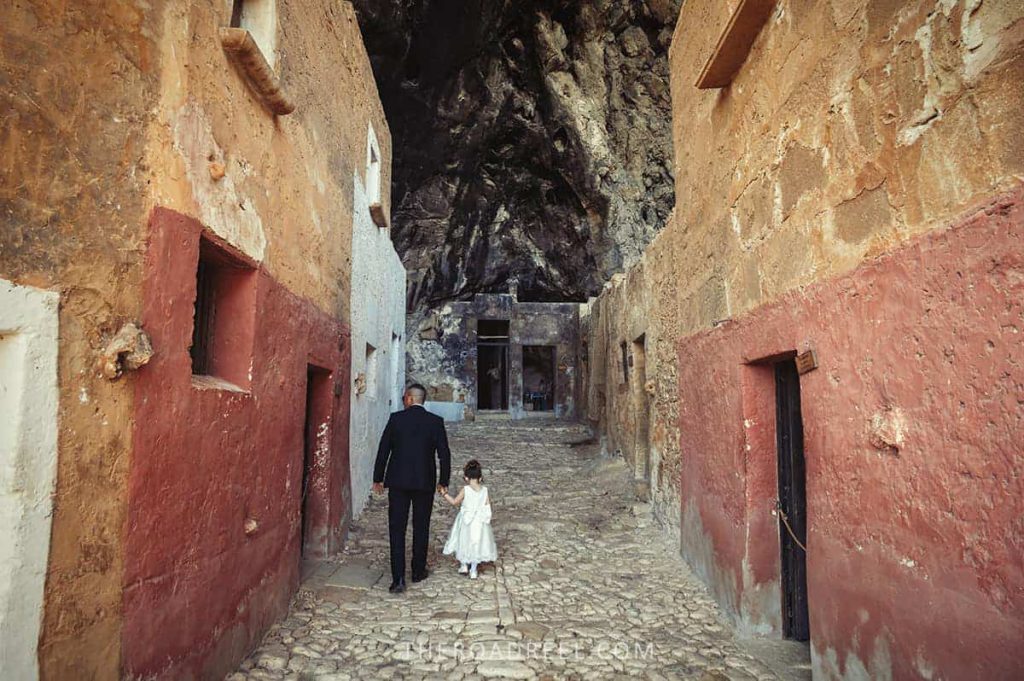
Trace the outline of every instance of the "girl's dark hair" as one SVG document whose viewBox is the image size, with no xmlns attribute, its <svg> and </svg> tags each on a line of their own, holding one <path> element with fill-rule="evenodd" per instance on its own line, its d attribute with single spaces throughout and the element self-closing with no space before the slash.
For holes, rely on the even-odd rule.
<svg viewBox="0 0 1024 681">
<path fill-rule="evenodd" d="M 475 458 L 466 463 L 464 470 L 464 477 L 470 480 L 482 480 L 482 466 Z"/>
</svg>

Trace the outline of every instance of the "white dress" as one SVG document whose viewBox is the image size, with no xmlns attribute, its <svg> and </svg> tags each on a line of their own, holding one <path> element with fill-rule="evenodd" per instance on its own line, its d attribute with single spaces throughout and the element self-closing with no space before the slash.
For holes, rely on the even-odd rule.
<svg viewBox="0 0 1024 681">
<path fill-rule="evenodd" d="M 497 560 L 497 550 L 491 525 L 492 510 L 488 502 L 488 489 L 482 486 L 479 492 L 468 485 L 464 488 L 464 497 L 443 551 L 445 555 L 454 555 L 461 563 L 472 563 L 491 562 Z"/>
</svg>

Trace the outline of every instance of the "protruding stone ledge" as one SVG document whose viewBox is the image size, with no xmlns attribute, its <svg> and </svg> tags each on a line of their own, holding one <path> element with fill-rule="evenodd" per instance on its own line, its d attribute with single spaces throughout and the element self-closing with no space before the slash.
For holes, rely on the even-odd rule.
<svg viewBox="0 0 1024 681">
<path fill-rule="evenodd" d="M 724 87 L 730 84 L 749 54 L 751 48 L 758 34 L 770 16 L 775 4 L 775 0 L 741 0 L 720 37 L 712 53 L 697 79 L 696 87 L 702 89 L 712 89 Z"/>
<path fill-rule="evenodd" d="M 372 203 L 369 208 L 370 214 L 373 221 L 380 229 L 389 229 L 390 226 L 387 215 L 381 203 Z"/>
<path fill-rule="evenodd" d="M 248 83 L 269 110 L 278 115 L 287 115 L 295 110 L 296 105 L 284 91 L 279 80 L 249 31 L 245 29 L 222 27 L 219 31 L 222 47 L 244 75 Z"/>
</svg>

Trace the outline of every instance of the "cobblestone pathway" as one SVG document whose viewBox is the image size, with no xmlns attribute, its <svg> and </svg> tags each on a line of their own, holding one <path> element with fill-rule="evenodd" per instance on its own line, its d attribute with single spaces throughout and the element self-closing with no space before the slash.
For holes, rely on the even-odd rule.
<svg viewBox="0 0 1024 681">
<path fill-rule="evenodd" d="M 456 574 L 456 563 L 440 553 L 455 511 L 438 498 L 432 520 L 430 577 L 398 596 L 389 594 L 386 499 L 373 498 L 353 528 L 347 548 L 337 562 L 323 563 L 295 598 L 289 618 L 274 627 L 231 680 L 252 679 L 532 678 L 765 679 L 782 678 L 735 638 L 698 580 L 691 574 L 642 504 L 634 503 L 628 474 L 622 461 L 599 458 L 594 447 L 569 447 L 586 434 L 579 428 L 552 423 L 487 421 L 451 428 L 454 492 L 461 487 L 461 464 L 473 457 L 481 460 L 494 503 L 494 528 L 500 555 L 498 564 L 484 566 L 477 581 Z"/>
</svg>

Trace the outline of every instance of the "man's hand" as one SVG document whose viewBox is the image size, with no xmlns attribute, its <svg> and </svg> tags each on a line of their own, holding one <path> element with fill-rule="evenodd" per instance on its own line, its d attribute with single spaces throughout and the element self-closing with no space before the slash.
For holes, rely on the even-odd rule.
<svg viewBox="0 0 1024 681">
<path fill-rule="evenodd" d="M 437 487 L 437 492 L 442 495 L 447 494 L 448 490 L 447 486 L 441 485 L 439 484 Z"/>
<path fill-rule="evenodd" d="M 383 483 L 379 482 L 374 482 L 372 486 L 372 491 L 377 494 L 382 494 L 384 491 L 384 487 Z"/>
</svg>

